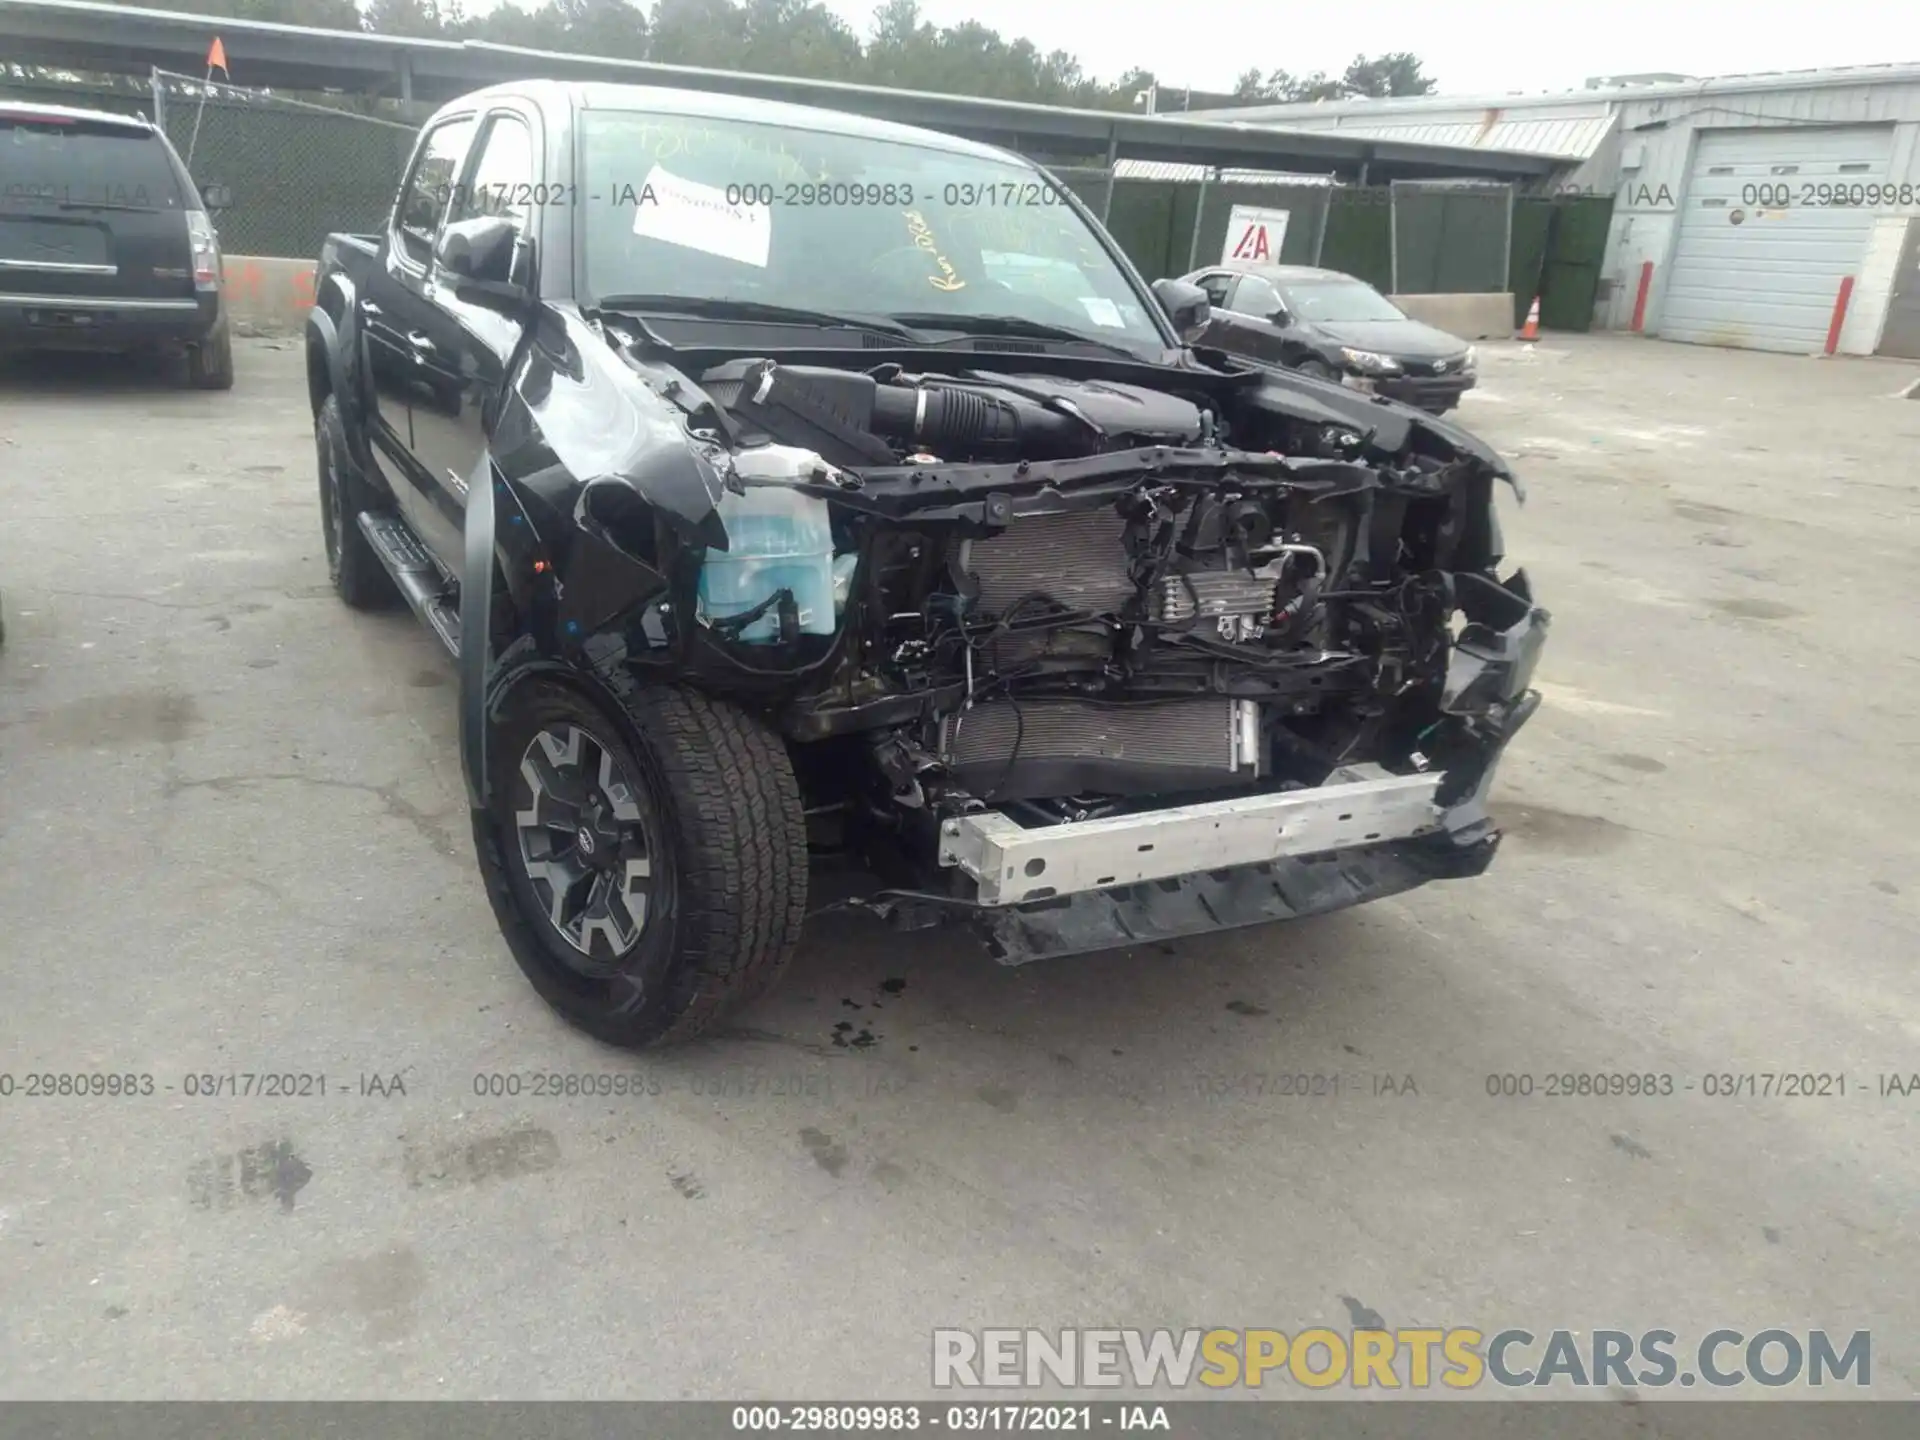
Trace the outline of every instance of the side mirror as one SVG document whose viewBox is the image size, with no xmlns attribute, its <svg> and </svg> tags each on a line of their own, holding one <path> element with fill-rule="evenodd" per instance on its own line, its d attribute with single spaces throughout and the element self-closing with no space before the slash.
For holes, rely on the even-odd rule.
<svg viewBox="0 0 1920 1440">
<path fill-rule="evenodd" d="M 1211 305 L 1206 293 L 1200 287 L 1175 279 L 1162 279 L 1154 282 L 1152 289 L 1169 318 L 1176 333 L 1184 343 L 1193 344 L 1204 334 L 1210 321 Z"/>
<path fill-rule="evenodd" d="M 513 221 L 501 216 L 483 216 L 444 225 L 434 249 L 435 266 L 448 277 L 457 299 L 505 311 L 515 311 L 530 299 L 529 289 L 516 274 L 515 260 L 520 238 Z"/>
<path fill-rule="evenodd" d="M 199 188 L 203 207 L 210 214 L 228 210 L 231 206 L 231 194 L 228 186 L 220 183 L 212 183 Z"/>
<path fill-rule="evenodd" d="M 1285 326 L 1292 323 L 1292 316 L 1286 307 L 1283 305 L 1276 308 L 1269 317 L 1270 322 L 1278 326 Z"/>
</svg>

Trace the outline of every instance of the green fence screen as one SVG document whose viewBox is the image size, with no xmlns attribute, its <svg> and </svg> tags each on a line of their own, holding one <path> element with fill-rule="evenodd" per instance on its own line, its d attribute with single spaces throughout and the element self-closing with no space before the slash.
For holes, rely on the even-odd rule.
<svg viewBox="0 0 1920 1440">
<path fill-rule="evenodd" d="M 1497 293 L 1508 289 L 1509 222 L 1512 189 L 1504 185 L 1478 185 L 1465 182 L 1400 182 L 1391 186 L 1395 291 L 1405 294 Z"/>
<path fill-rule="evenodd" d="M 1534 298 L 1539 297 L 1543 328 L 1581 332 L 1590 330 L 1614 202 L 1607 196 L 1567 196 L 1548 198 L 1521 198 L 1515 204 L 1511 268 L 1516 326 L 1522 324 Z"/>
</svg>

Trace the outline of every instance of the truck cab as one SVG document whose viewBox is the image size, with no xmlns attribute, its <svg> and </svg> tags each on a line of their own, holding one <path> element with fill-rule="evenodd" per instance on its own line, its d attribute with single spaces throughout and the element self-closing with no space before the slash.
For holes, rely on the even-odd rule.
<svg viewBox="0 0 1920 1440">
<path fill-rule="evenodd" d="M 1500 840 L 1483 804 L 1501 751 L 1539 703 L 1529 683 L 1550 622 L 1521 570 L 1507 575 L 1494 501 L 1518 479 L 1469 432 L 1403 405 L 1195 349 L 1210 320 L 1205 293 L 1175 280 L 1149 286 L 1080 200 L 1028 159 L 983 144 L 849 115 L 710 93 L 538 82 L 500 86 L 449 103 L 424 127 L 385 231 L 326 241 L 306 341 L 328 570 L 350 606 L 403 597 L 456 658 L 462 759 L 479 864 L 503 936 L 533 986 L 565 1018 L 614 1045 L 647 1045 L 702 1033 L 775 980 L 797 945 L 815 873 L 830 862 L 860 878 L 839 900 L 903 927 L 963 925 L 1005 964 L 1307 915 L 1486 870 Z"/>
</svg>

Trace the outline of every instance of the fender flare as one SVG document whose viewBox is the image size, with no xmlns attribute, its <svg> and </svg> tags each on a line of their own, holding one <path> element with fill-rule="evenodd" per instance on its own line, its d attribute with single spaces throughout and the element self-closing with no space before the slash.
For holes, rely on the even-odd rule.
<svg viewBox="0 0 1920 1440">
<path fill-rule="evenodd" d="M 358 323 L 357 288 L 348 272 L 336 269 L 323 275 L 307 318 L 308 329 L 320 339 L 326 360 L 331 392 L 338 397 L 350 454 L 365 475 L 378 476 L 366 426 L 367 412 L 362 388 L 364 372 L 360 354 L 360 327 Z"/>
<path fill-rule="evenodd" d="M 311 338 L 318 341 L 325 360 L 329 392 L 337 397 L 342 412 L 343 428 L 351 457 L 363 475 L 377 475 L 367 441 L 359 395 L 354 387 L 347 351 L 352 336 L 343 336 L 333 316 L 316 304 L 308 310 L 305 328 Z"/>
<path fill-rule="evenodd" d="M 492 676 L 491 637 L 495 568 L 495 486 L 505 484 L 495 474 L 490 454 L 483 453 L 469 479 L 464 518 L 464 552 L 460 591 L 461 640 L 457 664 L 459 684 L 460 755 L 471 808 L 484 811 L 489 798 L 486 747 L 492 696 L 488 693 Z"/>
<path fill-rule="evenodd" d="M 490 801 L 489 737 L 505 700 L 519 685 L 536 676 L 549 676 L 580 690 L 616 717 L 625 711 L 620 697 L 586 665 L 556 656 L 535 633 L 524 635 L 497 657 L 492 654 L 492 618 L 502 572 L 497 560 L 497 519 L 503 503 L 511 510 L 518 505 L 487 454 L 482 456 L 469 478 L 464 527 L 464 550 L 460 589 L 461 642 L 457 661 L 461 768 L 471 809 L 484 812 Z"/>
<path fill-rule="evenodd" d="M 329 391 L 340 397 L 344 406 L 350 398 L 344 366 L 341 359 L 339 331 L 331 315 L 316 305 L 308 309 L 305 327 L 311 338 L 317 339 L 326 367 Z"/>
</svg>

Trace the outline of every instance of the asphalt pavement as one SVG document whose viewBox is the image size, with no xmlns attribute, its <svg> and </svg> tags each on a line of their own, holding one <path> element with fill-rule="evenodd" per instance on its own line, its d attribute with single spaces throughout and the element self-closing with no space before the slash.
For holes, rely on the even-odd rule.
<svg viewBox="0 0 1920 1440">
<path fill-rule="evenodd" d="M 0 1397 L 17 1398 L 847 1397 L 929 1395 L 934 1327 L 1370 1326 L 1873 1330 L 1875 1395 L 1916 1393 L 1920 1099 L 1886 1083 L 1920 1073 L 1920 744 L 1918 403 L 1896 399 L 1913 368 L 1552 335 L 1532 350 L 1494 345 L 1461 416 L 1515 459 L 1530 502 L 1501 504 L 1507 539 L 1554 615 L 1539 714 L 1515 743 L 1495 793 L 1510 837 L 1490 874 L 1294 925 L 1005 969 L 956 936 L 899 935 L 853 917 L 815 925 L 783 986 L 717 1039 L 637 1058 L 602 1048 L 554 1019 L 512 965 L 477 883 L 458 772 L 453 667 L 409 615 L 350 613 L 327 586 L 299 346 L 243 341 L 233 393 L 192 394 L 132 365 L 31 363 L 0 376 L 0 1084 Z M 128 1076 L 132 1094 L 60 1095 L 71 1074 Z M 1585 1093 L 1615 1075 L 1671 1077 L 1640 1097 Z M 1748 1076 L 1829 1076 L 1805 1095 Z"/>
</svg>

